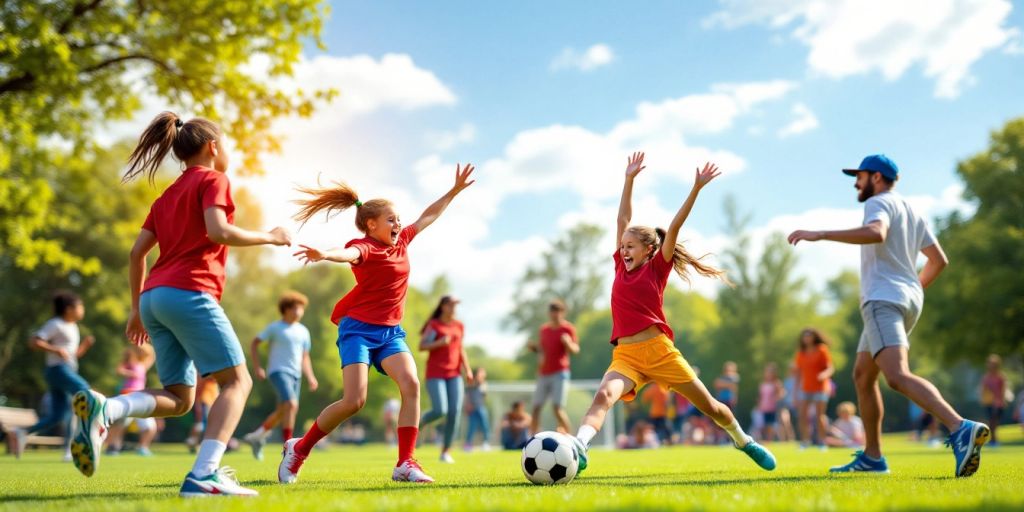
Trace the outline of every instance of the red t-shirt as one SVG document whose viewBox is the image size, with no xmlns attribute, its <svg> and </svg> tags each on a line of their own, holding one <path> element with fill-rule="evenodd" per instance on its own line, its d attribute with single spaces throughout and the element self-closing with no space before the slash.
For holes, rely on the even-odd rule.
<svg viewBox="0 0 1024 512">
<path fill-rule="evenodd" d="M 541 327 L 539 333 L 539 339 L 542 361 L 539 370 L 540 376 L 549 375 L 569 370 L 570 366 L 569 354 L 561 340 L 563 334 L 567 334 L 576 342 L 577 336 L 574 326 L 568 322 L 563 322 L 557 326 L 546 324 Z"/>
<path fill-rule="evenodd" d="M 820 393 L 829 391 L 829 383 L 828 379 L 821 381 L 817 380 L 817 375 L 824 371 L 833 363 L 828 348 L 824 345 L 816 345 L 817 348 L 810 348 L 805 351 L 798 351 L 794 360 L 795 365 L 798 369 L 800 377 L 802 391 L 806 393 Z"/>
<path fill-rule="evenodd" d="M 459 376 L 462 362 L 462 344 L 464 332 L 464 325 L 458 319 L 445 323 L 435 319 L 429 321 L 425 333 L 432 330 L 437 334 L 435 339 L 447 336 L 449 341 L 447 345 L 433 349 L 429 353 L 426 365 L 426 378 L 438 378 L 447 379 Z"/>
<path fill-rule="evenodd" d="M 652 325 L 656 326 L 671 339 L 674 339 L 674 333 L 667 323 L 663 309 L 664 291 L 673 268 L 672 262 L 666 262 L 660 251 L 638 268 L 628 272 L 618 250 L 613 256 L 615 264 L 615 276 L 612 287 L 611 302 L 611 309 L 613 324 L 611 342 L 615 344 L 618 338 L 633 335 Z"/>
<path fill-rule="evenodd" d="M 366 237 L 349 241 L 345 247 L 354 247 L 360 252 L 360 262 L 351 267 L 357 283 L 336 305 L 331 316 L 332 323 L 338 324 L 343 317 L 348 317 L 367 323 L 386 326 L 395 326 L 399 324 L 403 316 L 408 284 L 410 265 L 407 252 L 407 247 L 417 233 L 416 228 L 412 224 L 402 230 L 395 245 L 391 246 L 370 237 Z"/>
<path fill-rule="evenodd" d="M 226 212 L 228 223 L 233 223 L 235 206 L 232 200 L 228 177 L 224 173 L 196 165 L 185 170 L 173 184 L 169 186 L 153 204 L 142 228 L 155 234 L 160 251 L 159 256 L 144 284 L 143 291 L 162 286 L 209 293 L 219 301 L 223 291 L 228 247 L 208 239 L 203 211 L 211 207 L 220 207 Z"/>
</svg>

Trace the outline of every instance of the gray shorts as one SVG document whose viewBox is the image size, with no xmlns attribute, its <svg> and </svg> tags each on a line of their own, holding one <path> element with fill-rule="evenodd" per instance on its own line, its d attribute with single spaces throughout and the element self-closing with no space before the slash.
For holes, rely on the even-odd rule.
<svg viewBox="0 0 1024 512">
<path fill-rule="evenodd" d="M 537 380 L 536 387 L 533 399 L 533 407 L 540 407 L 550 401 L 555 407 L 563 407 L 566 403 L 569 386 L 570 374 L 568 370 L 552 374 L 539 376 Z"/>
<path fill-rule="evenodd" d="M 920 317 L 920 309 L 913 306 L 909 308 L 895 303 L 883 301 L 868 301 L 861 306 L 861 310 L 864 326 L 857 350 L 859 352 L 869 352 L 874 359 L 881 350 L 887 347 L 910 347 L 908 337 Z"/>
</svg>

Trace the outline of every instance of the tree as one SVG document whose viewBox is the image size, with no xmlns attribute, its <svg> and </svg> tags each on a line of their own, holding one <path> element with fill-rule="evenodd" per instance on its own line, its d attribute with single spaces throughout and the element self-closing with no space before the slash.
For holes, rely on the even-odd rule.
<svg viewBox="0 0 1024 512">
<path fill-rule="evenodd" d="M 1002 130 L 993 133 L 987 149 L 959 163 L 956 171 L 965 184 L 964 197 L 977 205 L 976 213 L 968 218 L 959 213 L 953 213 L 940 222 L 938 237 L 951 263 L 935 283 L 926 291 L 927 305 L 922 321 L 922 335 L 938 356 L 949 362 L 962 358 L 979 363 L 990 353 L 1020 356 L 1024 351 L 1024 280 L 1020 277 L 1024 264 L 1024 117 L 1006 123 Z"/>
<path fill-rule="evenodd" d="M 138 114 L 144 97 L 154 97 L 171 105 L 218 121 L 243 155 L 242 170 L 258 173 L 261 153 L 277 150 L 280 142 L 270 129 L 274 118 L 289 115 L 309 115 L 318 101 L 332 98 L 335 91 L 283 91 L 271 84 L 290 75 L 306 40 L 320 45 L 321 18 L 326 9 L 319 0 L 196 0 L 188 2 L 158 1 L 46 1 L 16 0 L 0 4 L 0 131 L 0 253 L 20 268 L 32 269 L 39 265 L 53 266 L 66 273 L 73 270 L 87 275 L 99 271 L 95 260 L 88 260 L 43 235 L 47 223 L 60 214 L 51 190 L 63 159 L 82 158 L 96 152 L 95 134 L 107 121 L 129 119 Z M 123 162 L 126 157 L 116 154 L 111 161 Z"/>
</svg>

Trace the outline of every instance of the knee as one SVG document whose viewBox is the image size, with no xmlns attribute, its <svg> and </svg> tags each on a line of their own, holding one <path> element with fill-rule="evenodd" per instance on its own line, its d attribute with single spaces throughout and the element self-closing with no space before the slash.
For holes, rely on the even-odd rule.
<svg viewBox="0 0 1024 512">
<path fill-rule="evenodd" d="M 877 376 L 873 373 L 858 367 L 854 368 L 853 376 L 856 386 L 860 389 L 868 389 L 873 387 L 876 381 Z"/>
<path fill-rule="evenodd" d="M 182 416 L 190 412 L 194 405 L 194 397 L 178 397 L 174 404 L 174 408 L 171 412 L 171 416 L 177 417 Z"/>
<path fill-rule="evenodd" d="M 420 382 L 418 378 L 415 374 L 410 373 L 399 378 L 397 381 L 401 394 L 406 397 L 410 398 L 418 398 L 420 391 Z"/>
<path fill-rule="evenodd" d="M 595 394 L 594 404 L 605 408 L 609 408 L 615 402 L 615 398 L 610 390 L 602 388 Z"/>
<path fill-rule="evenodd" d="M 282 403 L 282 406 L 285 411 L 289 413 L 296 411 L 298 407 L 298 404 L 296 400 L 287 400 Z"/>
<path fill-rule="evenodd" d="M 908 372 L 898 371 L 900 372 L 894 372 L 886 375 L 886 381 L 890 388 L 898 392 L 904 392 L 907 387 L 907 383 L 913 376 Z"/>
<path fill-rule="evenodd" d="M 348 407 L 357 411 L 361 410 L 366 405 L 366 390 L 365 389 L 350 393 L 352 394 L 346 393 L 342 399 L 342 403 Z"/>
</svg>

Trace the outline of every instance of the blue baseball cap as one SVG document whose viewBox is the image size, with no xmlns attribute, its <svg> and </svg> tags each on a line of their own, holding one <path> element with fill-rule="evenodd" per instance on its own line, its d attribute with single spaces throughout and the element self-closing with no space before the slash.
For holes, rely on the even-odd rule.
<svg viewBox="0 0 1024 512">
<path fill-rule="evenodd" d="M 843 173 L 854 177 L 859 172 L 864 171 L 881 173 L 885 177 L 894 181 L 898 176 L 899 172 L 897 165 L 893 161 L 883 154 L 876 154 L 865 157 L 857 168 L 849 169 L 843 169 Z"/>
</svg>

